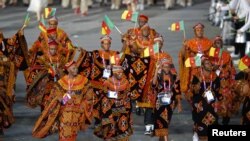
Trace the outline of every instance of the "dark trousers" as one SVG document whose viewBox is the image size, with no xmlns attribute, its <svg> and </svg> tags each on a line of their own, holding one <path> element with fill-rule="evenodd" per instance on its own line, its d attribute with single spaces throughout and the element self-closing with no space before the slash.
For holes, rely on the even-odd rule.
<svg viewBox="0 0 250 141">
<path fill-rule="evenodd" d="M 240 54 L 240 58 L 244 57 L 245 55 L 246 43 L 236 43 L 234 44 L 235 48 L 235 52 L 233 53 L 237 54 Z"/>
<path fill-rule="evenodd" d="M 153 108 L 145 108 L 144 121 L 144 123 L 145 125 L 150 124 L 154 124 L 154 119 Z"/>
<path fill-rule="evenodd" d="M 235 48 L 235 52 L 234 53 L 236 54 L 240 54 L 240 58 L 244 57 L 245 55 L 245 53 L 246 43 L 236 43 L 234 44 Z M 245 23 L 244 21 L 238 21 L 236 22 L 235 23 L 235 29 L 236 31 L 242 27 Z"/>
</svg>

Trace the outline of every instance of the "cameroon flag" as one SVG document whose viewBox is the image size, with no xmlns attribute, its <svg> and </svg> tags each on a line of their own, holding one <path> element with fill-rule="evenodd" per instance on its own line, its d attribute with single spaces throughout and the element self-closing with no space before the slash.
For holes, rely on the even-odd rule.
<svg viewBox="0 0 250 141">
<path fill-rule="evenodd" d="M 39 28 L 41 31 L 46 33 L 47 31 L 46 26 L 41 22 L 39 22 Z"/>
<path fill-rule="evenodd" d="M 214 57 L 219 57 L 220 58 L 222 54 L 223 50 L 223 49 L 211 47 L 209 51 L 209 56 Z"/>
<path fill-rule="evenodd" d="M 178 31 L 185 30 L 184 23 L 183 19 L 182 21 L 177 22 L 173 23 L 172 24 L 170 28 L 169 29 L 169 30 L 174 31 Z"/>
<path fill-rule="evenodd" d="M 240 59 L 238 66 L 239 70 L 243 71 L 243 70 L 247 69 L 250 65 L 250 57 L 248 55 L 244 56 L 244 57 Z"/>
<path fill-rule="evenodd" d="M 122 13 L 121 19 L 134 22 L 138 22 L 137 21 L 139 14 L 138 12 L 134 12 L 126 10 Z"/>
<path fill-rule="evenodd" d="M 112 32 L 111 31 L 110 29 L 104 21 L 102 21 L 101 34 L 104 35 L 108 35 Z"/>
<path fill-rule="evenodd" d="M 201 66 L 201 58 L 197 55 L 194 57 L 190 57 L 186 59 L 185 63 L 185 67 L 197 67 Z"/>
<path fill-rule="evenodd" d="M 51 17 L 55 16 L 56 10 L 56 8 L 45 8 L 45 18 L 48 18 L 49 16 L 53 16 Z"/>
</svg>

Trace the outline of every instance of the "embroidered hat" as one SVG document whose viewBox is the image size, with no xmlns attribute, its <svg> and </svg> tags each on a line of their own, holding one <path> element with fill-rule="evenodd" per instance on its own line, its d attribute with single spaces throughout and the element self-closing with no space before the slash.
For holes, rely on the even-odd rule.
<svg viewBox="0 0 250 141">
<path fill-rule="evenodd" d="M 173 63 L 168 59 L 164 58 L 165 59 L 161 59 L 161 65 L 164 66 L 169 66 Z"/>
<path fill-rule="evenodd" d="M 113 65 L 112 68 L 112 72 L 121 71 L 125 70 L 124 69 L 122 66 L 118 65 Z"/>
<path fill-rule="evenodd" d="M 49 21 L 57 21 L 58 23 L 58 18 L 56 16 L 52 16 L 54 17 L 49 18 Z"/>
<path fill-rule="evenodd" d="M 56 45 L 57 47 L 58 43 L 54 40 L 52 40 L 47 44 L 52 45 Z"/>
<path fill-rule="evenodd" d="M 76 62 L 72 60 L 72 61 L 69 62 L 65 64 L 64 69 L 65 70 L 66 70 L 72 66 L 72 65 L 76 63 Z"/>
<path fill-rule="evenodd" d="M 149 18 L 148 20 L 148 16 L 141 14 L 140 13 L 139 20 L 141 20 L 147 22 L 148 22 Z"/>
<path fill-rule="evenodd" d="M 222 41 L 222 37 L 220 36 L 216 36 L 214 40 L 214 42 L 217 41 Z"/>
<path fill-rule="evenodd" d="M 201 23 L 197 23 L 194 27 L 193 25 L 193 29 L 202 28 L 202 29 L 206 27 Z"/>
<path fill-rule="evenodd" d="M 105 35 L 100 38 L 101 42 L 105 40 L 112 41 L 112 39 L 109 35 Z"/>
</svg>

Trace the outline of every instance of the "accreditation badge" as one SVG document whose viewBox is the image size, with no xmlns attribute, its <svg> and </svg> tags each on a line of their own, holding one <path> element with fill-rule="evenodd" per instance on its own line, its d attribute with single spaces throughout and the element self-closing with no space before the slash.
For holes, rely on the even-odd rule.
<svg viewBox="0 0 250 141">
<path fill-rule="evenodd" d="M 216 70 L 217 77 L 218 76 L 219 76 L 221 71 L 220 70 Z"/>
<path fill-rule="evenodd" d="M 103 78 L 107 78 L 106 79 L 110 77 L 111 75 L 111 70 L 109 69 L 104 69 L 103 72 Z"/>
<path fill-rule="evenodd" d="M 171 103 L 172 93 L 173 92 L 160 92 L 162 93 L 158 93 L 157 97 L 158 97 L 160 104 L 161 105 L 169 105 Z"/>
<path fill-rule="evenodd" d="M 208 104 L 209 103 L 215 100 L 215 99 L 212 92 L 209 90 L 205 92 L 205 96 L 207 100 Z"/>
<path fill-rule="evenodd" d="M 108 91 L 108 93 L 107 97 L 110 98 L 117 99 L 118 97 L 118 93 L 115 91 Z"/>
<path fill-rule="evenodd" d="M 63 96 L 62 102 L 64 106 L 71 98 L 71 95 L 69 93 L 65 93 Z"/>
</svg>

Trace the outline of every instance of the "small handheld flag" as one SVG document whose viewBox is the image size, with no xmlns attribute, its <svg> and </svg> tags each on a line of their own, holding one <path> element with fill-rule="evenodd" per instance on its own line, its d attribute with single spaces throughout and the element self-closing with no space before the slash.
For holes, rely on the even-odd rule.
<svg viewBox="0 0 250 141">
<path fill-rule="evenodd" d="M 56 12 L 56 8 L 45 8 L 45 18 L 47 18 L 55 16 Z"/>
<path fill-rule="evenodd" d="M 125 10 L 122 14 L 121 19 L 134 22 L 138 22 L 137 21 L 139 14 L 140 13 L 136 12 Z"/>
</svg>

